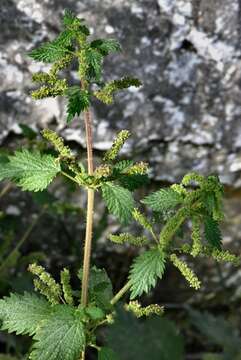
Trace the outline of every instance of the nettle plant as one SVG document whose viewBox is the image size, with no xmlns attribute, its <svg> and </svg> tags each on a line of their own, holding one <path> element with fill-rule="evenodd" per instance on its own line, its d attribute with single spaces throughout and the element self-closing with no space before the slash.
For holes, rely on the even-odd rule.
<svg viewBox="0 0 241 360">
<path fill-rule="evenodd" d="M 93 162 L 91 100 L 93 96 L 105 104 L 112 104 L 114 93 L 132 86 L 139 87 L 142 83 L 137 79 L 129 77 L 102 83 L 102 68 L 104 57 L 113 52 L 121 51 L 120 43 L 113 39 L 100 39 L 89 41 L 90 32 L 83 19 L 79 19 L 69 11 L 65 11 L 63 19 L 63 30 L 54 41 L 45 43 L 30 53 L 30 57 L 37 61 L 53 64 L 48 72 L 39 72 L 33 75 L 33 81 L 41 86 L 31 93 L 34 99 L 61 96 L 67 97 L 67 123 L 71 122 L 73 118 L 83 112 L 86 132 L 87 170 L 79 161 L 74 153 L 54 131 L 47 129 L 42 131 L 43 137 L 54 147 L 56 155 L 36 150 L 21 149 L 17 151 L 1 164 L 0 173 L 0 180 L 9 179 L 26 191 L 35 192 L 45 190 L 57 175 L 65 176 L 87 192 L 86 232 L 83 263 L 78 273 L 81 290 L 72 289 L 69 269 L 62 269 L 59 283 L 41 266 L 35 263 L 29 266 L 29 270 L 34 276 L 35 289 L 40 295 L 33 293 L 13 294 L 0 300 L 0 317 L 2 321 L 2 330 L 33 336 L 34 343 L 29 356 L 33 360 L 74 360 L 85 359 L 86 347 L 94 347 L 98 352 L 98 358 L 102 360 L 118 359 L 119 355 L 109 348 L 99 346 L 96 339 L 96 331 L 101 326 L 111 324 L 115 321 L 115 305 L 130 291 L 130 302 L 123 307 L 138 317 L 152 315 L 162 315 L 164 309 L 156 303 L 143 308 L 137 298 L 153 289 L 159 279 L 163 276 L 167 263 L 171 263 L 179 270 L 191 287 L 197 290 L 201 287 L 201 282 L 183 258 L 183 254 L 193 256 L 210 257 L 220 262 L 227 261 L 235 264 L 239 263 L 239 258 L 222 249 L 221 235 L 219 225 L 223 218 L 222 204 L 223 188 L 217 176 L 204 177 L 195 173 L 187 174 L 180 183 L 150 194 L 141 201 L 142 209 L 145 205 L 150 208 L 147 217 L 137 206 L 132 194 L 137 188 L 146 184 L 148 167 L 145 162 L 135 162 L 126 159 L 118 160 L 118 154 L 130 134 L 128 130 L 123 130 L 118 133 L 110 149 L 105 153 L 101 164 L 94 168 Z M 129 244 L 142 248 L 141 254 L 134 259 L 126 284 L 113 296 L 112 286 L 105 270 L 90 266 L 95 191 L 100 193 L 110 213 L 117 217 L 124 225 L 134 220 L 143 227 L 145 235 L 134 235 L 129 233 L 111 234 L 109 240 L 118 244 Z M 79 85 L 69 85 L 66 79 L 59 76 L 60 72 L 69 67 L 73 61 L 78 62 Z M 191 223 L 191 236 L 185 234 L 185 241 L 176 236 L 185 222 Z"/>
</svg>

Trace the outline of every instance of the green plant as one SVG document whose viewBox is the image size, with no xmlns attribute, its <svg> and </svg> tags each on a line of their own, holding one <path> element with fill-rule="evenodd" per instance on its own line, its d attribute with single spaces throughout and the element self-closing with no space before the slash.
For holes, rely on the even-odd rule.
<svg viewBox="0 0 241 360">
<path fill-rule="evenodd" d="M 171 262 L 182 274 L 194 289 L 200 289 L 201 282 L 191 268 L 179 255 L 187 254 L 193 257 L 202 256 L 209 256 L 218 261 L 229 261 L 235 264 L 239 263 L 239 258 L 222 249 L 221 234 L 218 226 L 223 217 L 222 206 L 223 187 L 215 175 L 206 177 L 193 173 L 187 174 L 180 183 L 153 193 L 144 198 L 141 205 L 149 206 L 154 215 L 149 219 L 138 209 L 132 193 L 147 182 L 148 165 L 143 162 L 136 163 L 131 160 L 118 160 L 118 154 L 130 134 L 127 129 L 119 132 L 110 149 L 106 152 L 100 165 L 94 169 L 92 142 L 92 119 L 90 107 L 92 97 L 96 97 L 102 103 L 110 105 L 116 92 L 132 86 L 139 87 L 142 83 L 137 79 L 128 77 L 104 83 L 101 76 L 104 57 L 113 52 L 121 51 L 119 43 L 112 39 L 99 39 L 89 42 L 89 31 L 83 19 L 79 19 L 66 10 L 63 19 L 63 30 L 55 40 L 44 44 L 31 52 L 30 56 L 35 60 L 53 64 L 48 73 L 40 72 L 33 75 L 33 81 L 40 85 L 32 94 L 33 99 L 40 99 L 48 97 L 63 96 L 67 98 L 67 123 L 83 112 L 86 131 L 87 169 L 79 161 L 77 157 L 58 135 L 53 130 L 45 129 L 41 134 L 55 148 L 55 155 L 46 151 L 24 149 L 17 151 L 1 162 L 0 180 L 9 179 L 26 191 L 38 192 L 47 188 L 57 175 L 62 175 L 87 191 L 87 205 L 86 232 L 83 265 L 78 273 L 81 284 L 81 291 L 72 289 L 70 274 L 67 269 L 62 270 L 59 283 L 41 265 L 31 264 L 28 269 L 34 276 L 35 288 L 42 296 L 30 293 L 19 295 L 13 294 L 0 300 L 0 316 L 3 330 L 33 336 L 34 344 L 29 357 L 34 360 L 70 360 L 85 359 L 85 351 L 87 347 L 97 348 L 99 359 L 118 359 L 118 354 L 107 348 L 101 348 L 97 345 L 96 331 L 100 326 L 112 324 L 115 318 L 115 304 L 130 290 L 131 302 L 125 307 L 137 317 L 162 314 L 163 309 L 157 304 L 144 308 L 134 299 L 150 291 L 163 276 L 167 262 Z M 100 192 L 109 211 L 124 224 L 128 224 L 134 218 L 147 234 L 135 236 L 129 233 L 113 234 L 109 236 L 110 240 L 119 244 L 128 243 L 134 246 L 143 247 L 143 252 L 134 260 L 126 285 L 116 294 L 112 295 L 112 286 L 105 271 L 90 266 L 93 227 L 94 195 L 96 191 Z M 78 62 L 78 70 L 80 81 L 79 85 L 70 85 L 59 73 L 74 61 Z M 179 241 L 176 235 L 186 221 L 192 222 L 191 241 Z M 165 224 L 160 229 L 160 222 Z"/>
</svg>

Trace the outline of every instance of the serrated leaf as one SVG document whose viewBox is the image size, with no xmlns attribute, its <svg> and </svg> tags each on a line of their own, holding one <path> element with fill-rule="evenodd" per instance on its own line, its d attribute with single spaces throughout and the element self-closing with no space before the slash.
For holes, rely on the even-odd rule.
<svg viewBox="0 0 241 360">
<path fill-rule="evenodd" d="M 149 195 L 141 201 L 143 203 L 147 205 L 153 209 L 155 211 L 160 212 L 164 212 L 174 208 L 179 204 L 181 204 L 183 200 L 181 195 L 177 192 L 172 189 L 167 188 L 169 189 L 162 189 Z"/>
<path fill-rule="evenodd" d="M 16 334 L 26 334 L 33 335 L 40 324 L 44 321 L 49 318 L 52 310 L 51 305 L 45 299 L 34 294 L 28 293 L 24 293 L 24 295 L 12 294 L 8 297 L 3 298 L 0 302 L 0 318 L 2 321 L 2 330 L 8 330 L 8 332 L 16 332 Z"/>
<path fill-rule="evenodd" d="M 61 59 L 67 54 L 69 53 L 69 49 L 68 49 L 63 46 L 61 46 L 58 42 L 52 41 L 54 42 L 48 42 L 43 44 L 39 47 L 35 49 L 32 50 L 29 54 L 30 57 L 37 61 L 48 63 L 52 63 Z"/>
<path fill-rule="evenodd" d="M 132 216 L 132 212 L 134 208 L 134 200 L 130 191 L 118 185 L 114 185 L 114 184 L 109 182 L 107 183 L 106 183 L 101 186 L 102 192 L 103 197 L 106 203 L 108 210 L 114 215 L 123 223 L 128 223 L 130 220 Z"/>
<path fill-rule="evenodd" d="M 87 66 L 87 78 L 90 80 L 100 81 L 101 74 L 102 70 L 103 56 L 95 49 L 89 48 L 85 53 L 85 59 Z"/>
<path fill-rule="evenodd" d="M 78 16 L 77 18 L 73 12 L 67 9 L 66 9 L 64 13 L 63 22 L 64 27 L 69 28 L 73 29 L 71 30 L 76 30 L 76 32 L 79 30 L 81 32 L 85 35 L 88 36 L 90 33 L 89 29 L 83 24 L 81 23 L 85 20 L 83 19 L 79 19 Z"/>
<path fill-rule="evenodd" d="M 90 271 L 89 286 L 89 292 L 90 302 L 94 303 L 95 305 L 105 311 L 107 310 L 108 311 L 111 307 L 110 302 L 113 296 L 112 284 L 110 279 L 109 278 L 105 269 L 98 269 L 96 266 L 92 267 Z M 83 269 L 79 269 L 78 276 L 81 281 L 82 281 L 83 271 Z"/>
<path fill-rule="evenodd" d="M 64 12 L 63 21 L 63 25 L 67 27 L 71 25 L 73 25 L 74 22 L 76 18 L 75 14 L 70 10 L 69 9 L 65 9 Z"/>
<path fill-rule="evenodd" d="M 95 267 L 92 267 L 90 271 L 89 290 L 90 300 L 95 303 L 95 305 L 102 309 L 102 310 L 107 311 L 111 309 L 111 305 L 110 302 L 113 296 L 113 292 L 111 280 L 109 278 L 105 269 L 99 269 L 94 266 Z M 79 276 L 82 280 L 82 276 L 80 272 Z"/>
<path fill-rule="evenodd" d="M 136 296 L 141 296 L 144 292 L 147 293 L 149 292 L 151 288 L 155 286 L 158 278 L 162 278 L 165 268 L 165 257 L 163 253 L 159 248 L 153 248 L 140 255 L 135 259 L 133 264 L 132 264 L 129 276 L 129 279 L 131 283 L 131 299 L 138 297 Z"/>
<path fill-rule="evenodd" d="M 85 345 L 85 338 L 84 327 L 81 321 L 81 315 L 79 311 L 67 305 L 56 305 L 50 317 L 42 325 L 37 331 L 34 337 L 35 342 L 34 349 L 30 355 L 30 359 L 35 360 L 75 360 L 79 359 L 81 351 L 82 351 Z"/>
<path fill-rule="evenodd" d="M 43 155 L 37 151 L 31 152 L 25 149 L 20 151 L 16 151 L 14 155 L 9 157 L 9 163 L 3 164 L 0 168 L 0 181 L 4 179 L 9 179 L 17 183 L 23 190 L 34 191 L 41 191 L 47 187 L 61 169 L 60 168 L 60 164 L 56 162 L 56 158 L 51 155 Z"/>
<path fill-rule="evenodd" d="M 66 49 L 66 53 L 69 53 L 69 49 L 72 45 L 73 40 L 76 36 L 75 32 L 72 30 L 67 30 L 69 29 L 62 31 L 54 41 L 54 45 L 57 46 L 61 47 Z"/>
<path fill-rule="evenodd" d="M 213 208 L 214 209 L 216 205 L 215 196 L 213 193 L 207 193 L 207 194 L 205 193 L 203 197 L 203 202 L 207 210 L 209 215 L 212 216 L 213 212 Z"/>
<path fill-rule="evenodd" d="M 213 219 L 212 217 L 208 216 L 207 215 L 204 219 L 204 230 L 206 239 L 209 244 L 219 250 L 221 250 L 222 244 L 222 238 L 221 233 L 218 222 L 214 220 Z"/>
<path fill-rule="evenodd" d="M 121 46 L 117 40 L 113 39 L 99 39 L 92 41 L 90 45 L 92 46 L 91 47 L 96 49 L 104 56 L 105 56 L 112 52 L 117 52 L 121 51 Z"/>
<path fill-rule="evenodd" d="M 124 170 L 125 170 L 134 164 L 135 163 L 131 160 L 122 160 L 118 162 L 114 165 L 113 170 L 113 171 L 122 172 Z"/>
<path fill-rule="evenodd" d="M 100 351 L 98 353 L 98 360 L 117 360 L 119 359 L 116 353 L 111 349 L 106 347 L 102 347 Z"/>
<path fill-rule="evenodd" d="M 68 113 L 67 122 L 68 122 L 72 121 L 75 116 L 78 115 L 79 116 L 81 112 L 85 111 L 90 105 L 89 97 L 89 92 L 85 90 L 81 90 L 81 88 L 77 86 L 72 86 L 67 90 L 66 94 L 68 98 L 67 113 Z"/>
<path fill-rule="evenodd" d="M 183 339 L 174 323 L 163 317 L 154 316 L 143 321 L 138 320 L 129 312 L 125 312 L 119 309 L 113 325 L 108 326 L 106 336 L 107 346 L 109 346 L 117 353 L 120 360 L 131 360 L 135 359 L 142 360 L 184 360 L 184 343 Z"/>
</svg>

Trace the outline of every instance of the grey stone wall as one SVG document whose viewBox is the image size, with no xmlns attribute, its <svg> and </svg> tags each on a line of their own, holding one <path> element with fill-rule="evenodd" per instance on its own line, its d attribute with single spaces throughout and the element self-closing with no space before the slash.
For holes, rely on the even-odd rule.
<svg viewBox="0 0 241 360">
<path fill-rule="evenodd" d="M 65 105 L 61 99 L 49 99 L 33 103 L 28 93 L 33 87 L 30 74 L 46 67 L 27 59 L 26 52 L 42 41 L 50 39 L 57 33 L 60 23 L 59 18 L 65 8 L 70 8 L 82 17 L 86 18 L 91 27 L 93 36 L 103 36 L 116 37 L 121 43 L 124 49 L 123 53 L 109 57 L 105 64 L 107 80 L 128 74 L 139 77 L 143 83 L 141 90 L 130 90 L 119 95 L 114 105 L 110 107 L 94 104 L 95 134 L 95 149 L 105 150 L 110 144 L 116 131 L 123 128 L 130 129 L 133 133 L 133 138 L 125 148 L 126 153 L 133 152 L 136 158 L 149 160 L 152 170 L 153 180 L 168 182 L 178 181 L 184 173 L 190 170 L 196 170 L 202 173 L 218 173 L 222 181 L 229 186 L 236 189 L 235 198 L 241 185 L 241 86 L 241 2 L 236 0 L 102 0 L 1 0 L 0 17 L 1 28 L 0 39 L 0 139 L 1 143 L 12 133 L 20 133 L 18 122 L 27 123 L 38 129 L 56 123 L 56 128 L 67 139 L 84 146 L 84 135 L 81 122 L 76 119 L 69 128 L 65 122 Z M 240 211 L 239 201 L 227 200 L 227 209 L 231 208 L 238 215 Z M 239 237 L 241 233 L 241 224 L 236 221 L 235 234 Z M 70 74 L 73 82 L 78 81 L 75 69 Z M 232 219 L 228 225 L 233 229 Z"/>
</svg>

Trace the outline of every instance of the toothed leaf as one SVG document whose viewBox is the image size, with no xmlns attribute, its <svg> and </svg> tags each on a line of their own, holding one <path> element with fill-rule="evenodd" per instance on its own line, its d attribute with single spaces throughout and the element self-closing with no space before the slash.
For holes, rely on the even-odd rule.
<svg viewBox="0 0 241 360">
<path fill-rule="evenodd" d="M 87 36 L 91 33 L 90 32 L 86 25 L 85 25 L 81 23 L 85 20 L 83 19 L 79 19 L 79 18 L 75 16 L 73 12 L 67 9 L 64 13 L 63 22 L 64 27 L 69 28 L 73 31 L 75 30 L 76 34 L 78 30 Z"/>
<path fill-rule="evenodd" d="M 38 297 L 37 295 L 29 293 L 24 293 L 24 295 L 12 294 L 8 297 L 3 298 L 0 302 L 0 318 L 2 321 L 2 330 L 8 330 L 8 332 L 16 332 L 16 334 L 26 334 L 33 335 L 40 324 L 44 321 L 49 318 L 52 310 L 51 305 L 42 297 Z"/>
<path fill-rule="evenodd" d="M 61 59 L 68 53 L 69 53 L 69 50 L 57 42 L 53 41 L 54 42 L 48 42 L 43 44 L 39 47 L 35 49 L 32 50 L 29 54 L 30 57 L 37 61 L 48 63 L 52 63 Z"/>
<path fill-rule="evenodd" d="M 131 283 L 131 299 L 138 297 L 136 296 L 141 296 L 144 292 L 147 293 L 149 292 L 151 288 L 155 286 L 158 278 L 162 278 L 165 268 L 165 257 L 163 253 L 158 248 L 154 248 L 140 255 L 135 259 L 130 271 L 129 279 Z"/>
<path fill-rule="evenodd" d="M 98 39 L 91 42 L 91 47 L 98 50 L 103 56 L 105 56 L 112 52 L 117 52 L 121 51 L 121 46 L 117 40 L 113 39 Z"/>
<path fill-rule="evenodd" d="M 56 305 L 50 317 L 42 325 L 35 334 L 34 339 L 35 340 L 34 349 L 30 356 L 30 360 L 77 360 L 85 345 L 85 338 L 84 327 L 81 321 L 82 315 L 79 310 L 66 305 Z"/>
<path fill-rule="evenodd" d="M 142 202 L 150 207 L 155 211 L 160 212 L 164 212 L 166 211 L 174 208 L 183 201 L 182 196 L 177 192 L 171 189 L 162 189 L 158 191 L 151 194 L 142 200 Z"/>
<path fill-rule="evenodd" d="M 204 220 L 204 226 L 205 236 L 208 243 L 219 250 L 221 250 L 222 246 L 222 238 L 221 233 L 218 222 L 212 219 L 214 218 L 207 216 L 206 216 Z"/>
<path fill-rule="evenodd" d="M 9 161 L 1 166 L 0 171 L 0 181 L 4 179 L 9 179 L 13 181 L 18 185 L 24 190 L 33 191 L 40 191 L 46 188 L 49 184 L 54 178 L 60 170 L 60 166 L 58 162 L 56 162 L 56 158 L 51 155 L 42 155 L 37 151 L 31 152 L 25 149 L 20 151 L 16 151 L 14 155 L 8 157 Z"/>
<path fill-rule="evenodd" d="M 126 189 L 118 185 L 114 185 L 114 184 L 109 182 L 107 183 L 106 183 L 101 186 L 102 192 L 103 197 L 106 203 L 108 210 L 114 215 L 123 223 L 128 223 L 130 220 L 132 216 L 132 212 L 134 208 L 134 201 L 132 195 L 129 190 Z"/>
<path fill-rule="evenodd" d="M 86 110 L 87 110 L 90 105 L 89 93 L 85 90 L 81 90 L 79 86 L 74 86 L 69 88 L 66 92 L 66 94 L 68 98 L 67 112 L 68 114 L 67 118 L 67 122 L 71 122 L 76 115 L 80 116 L 80 113 Z"/>
<path fill-rule="evenodd" d="M 95 49 L 89 48 L 85 53 L 85 58 L 87 66 L 87 69 L 86 74 L 88 79 L 91 80 L 100 81 L 100 80 L 102 69 L 103 56 Z"/>
</svg>

